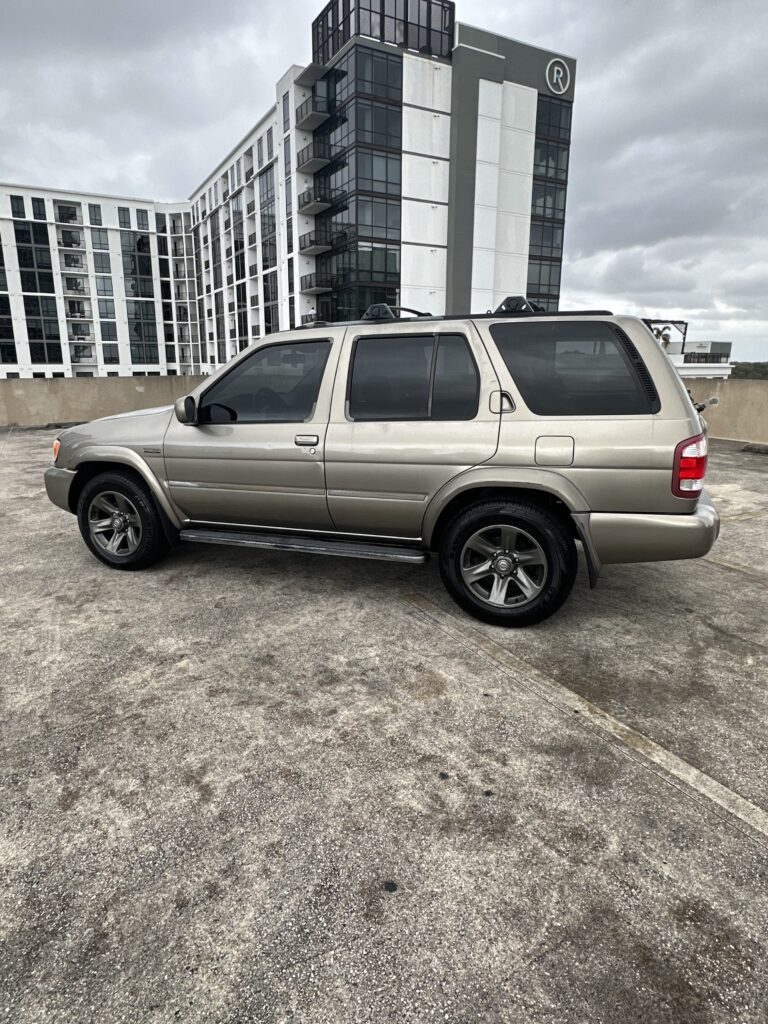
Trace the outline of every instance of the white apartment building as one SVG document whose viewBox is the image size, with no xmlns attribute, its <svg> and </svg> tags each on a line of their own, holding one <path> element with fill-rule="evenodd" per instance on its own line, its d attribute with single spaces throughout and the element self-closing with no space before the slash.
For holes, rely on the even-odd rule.
<svg viewBox="0 0 768 1024">
<path fill-rule="evenodd" d="M 487 310 L 511 294 L 524 294 L 548 308 L 558 308 L 575 69 L 574 60 L 455 22 L 453 2 L 439 0 L 333 0 L 312 23 L 312 63 L 291 67 L 276 85 L 273 103 L 254 127 L 183 203 L 171 204 L 0 184 L 0 377 L 209 373 L 258 337 L 308 321 L 357 319 L 371 303 L 382 302 L 440 314 Z"/>
</svg>

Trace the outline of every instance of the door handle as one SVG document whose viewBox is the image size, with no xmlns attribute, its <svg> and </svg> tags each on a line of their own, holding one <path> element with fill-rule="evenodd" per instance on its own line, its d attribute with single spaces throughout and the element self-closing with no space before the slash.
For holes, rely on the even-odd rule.
<svg viewBox="0 0 768 1024">
<path fill-rule="evenodd" d="M 295 444 L 298 446 L 317 446 L 319 442 L 319 438 L 318 435 L 311 435 L 299 434 L 295 436 Z"/>
<path fill-rule="evenodd" d="M 500 414 L 509 413 L 515 411 L 515 404 L 510 394 L 506 391 L 491 391 L 489 403 L 490 411 L 495 414 Z"/>
</svg>

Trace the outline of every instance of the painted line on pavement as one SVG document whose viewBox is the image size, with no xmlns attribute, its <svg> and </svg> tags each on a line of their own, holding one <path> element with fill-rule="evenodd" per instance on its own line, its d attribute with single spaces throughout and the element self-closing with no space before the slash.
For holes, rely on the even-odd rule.
<svg viewBox="0 0 768 1024">
<path fill-rule="evenodd" d="M 646 736 L 638 732 L 518 657 L 477 629 L 461 621 L 421 594 L 410 594 L 404 600 L 444 633 L 477 654 L 483 654 L 494 661 L 514 677 L 516 681 L 563 712 L 578 715 L 578 720 L 595 727 L 612 739 L 653 764 L 703 797 L 768 838 L 768 812 L 723 785 Z"/>
</svg>

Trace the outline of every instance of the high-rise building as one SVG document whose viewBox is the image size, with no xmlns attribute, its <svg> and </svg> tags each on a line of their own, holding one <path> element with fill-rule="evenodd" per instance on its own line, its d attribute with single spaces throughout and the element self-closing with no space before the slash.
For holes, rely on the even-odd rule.
<svg viewBox="0 0 768 1024">
<path fill-rule="evenodd" d="M 510 294 L 524 294 L 548 308 L 558 308 L 575 70 L 574 60 L 456 22 L 450 0 L 332 0 L 312 24 L 312 63 L 290 68 L 277 84 L 273 103 L 254 127 L 183 203 L 173 204 L 0 184 L 0 377 L 210 372 L 259 336 L 315 319 L 356 319 L 371 303 L 382 302 L 437 313 L 489 310 Z"/>
</svg>

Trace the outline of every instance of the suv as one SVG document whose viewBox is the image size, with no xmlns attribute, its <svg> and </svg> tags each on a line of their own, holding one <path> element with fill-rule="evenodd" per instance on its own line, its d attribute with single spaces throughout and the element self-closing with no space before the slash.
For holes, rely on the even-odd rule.
<svg viewBox="0 0 768 1024">
<path fill-rule="evenodd" d="M 575 581 L 580 543 L 592 587 L 604 564 L 690 558 L 707 554 L 719 533 L 719 516 L 703 490 L 707 458 L 706 429 L 673 366 L 642 319 L 605 313 L 502 312 L 465 318 L 418 316 L 398 320 L 388 307 L 374 307 L 362 322 L 320 324 L 261 338 L 171 406 L 114 416 L 65 430 L 54 443 L 54 466 L 44 474 L 49 499 L 77 516 L 83 539 L 97 559 L 118 570 L 147 568 L 178 540 L 420 563 L 436 552 L 443 581 L 453 599 L 473 616 L 500 626 L 526 626 L 545 619 L 563 605 Z"/>
</svg>

